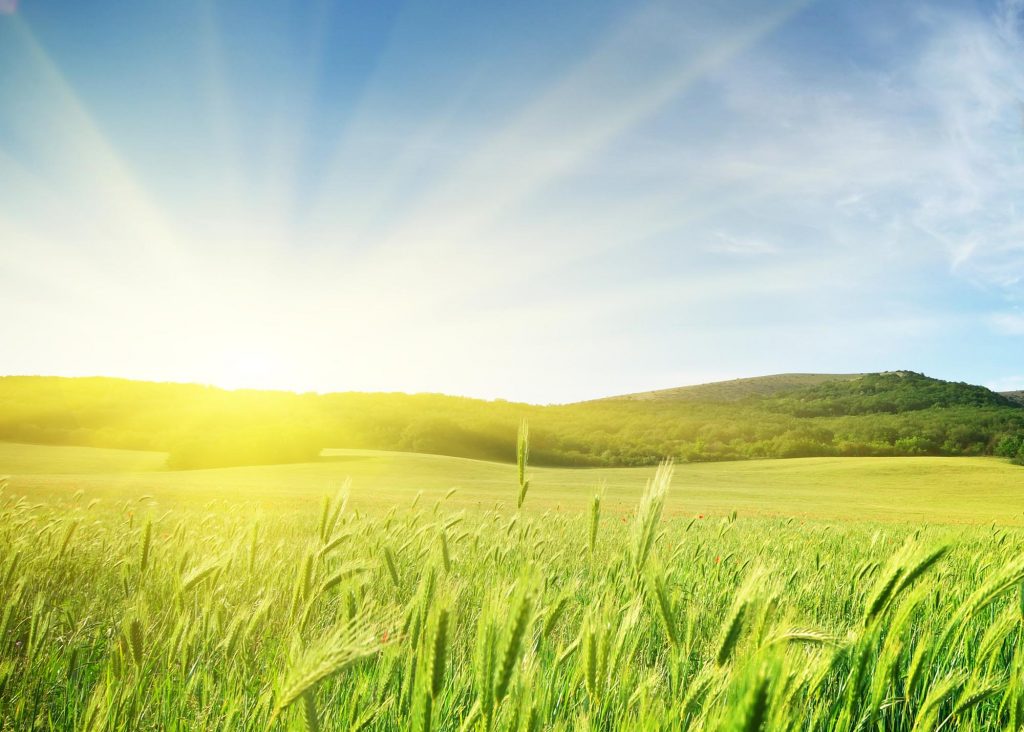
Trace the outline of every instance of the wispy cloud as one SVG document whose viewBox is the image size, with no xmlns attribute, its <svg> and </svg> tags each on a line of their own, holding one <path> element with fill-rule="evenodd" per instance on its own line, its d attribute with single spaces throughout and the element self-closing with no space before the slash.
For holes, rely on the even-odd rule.
<svg viewBox="0 0 1024 732">
<path fill-rule="evenodd" d="M 925 40 L 918 49 L 904 54 L 893 66 L 847 69 L 809 76 L 768 56 L 734 67 L 721 76 L 722 99 L 732 118 L 733 134 L 719 137 L 718 144 L 708 151 L 703 168 L 746 188 L 770 188 L 766 207 L 778 217 L 803 221 L 816 228 L 822 244 L 841 245 L 852 240 L 866 252 L 899 249 L 927 259 L 934 254 L 943 257 L 953 273 L 989 286 L 1005 288 L 1009 297 L 1024 275 L 1024 136 L 1021 113 L 1024 96 L 1024 61 L 1019 2 L 1007 2 L 992 16 L 931 9 L 915 20 Z"/>
<path fill-rule="evenodd" d="M 992 315 L 990 319 L 991 324 L 997 333 L 1016 336 L 1024 335 L 1024 313 L 1016 312 L 1010 312 L 1006 313 L 997 313 Z"/>
<path fill-rule="evenodd" d="M 715 232 L 715 237 L 708 246 L 709 251 L 733 255 L 749 255 L 754 256 L 778 253 L 779 249 L 776 245 L 755 237 L 739 237 L 721 232 Z"/>
</svg>

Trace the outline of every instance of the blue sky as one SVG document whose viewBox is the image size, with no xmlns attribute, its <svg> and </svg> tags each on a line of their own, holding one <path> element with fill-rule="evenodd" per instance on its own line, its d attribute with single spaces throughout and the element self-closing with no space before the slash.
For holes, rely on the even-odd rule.
<svg viewBox="0 0 1024 732">
<path fill-rule="evenodd" d="M 790 371 L 846 372 L 905 369 L 1007 389 L 1024 387 L 1024 1 L 1000 2 L 482 2 L 444 1 L 295 3 L 0 0 L 0 308 L 0 372 L 104 375 L 302 390 L 432 391 L 543 402 L 564 401 L 720 379 Z"/>
</svg>

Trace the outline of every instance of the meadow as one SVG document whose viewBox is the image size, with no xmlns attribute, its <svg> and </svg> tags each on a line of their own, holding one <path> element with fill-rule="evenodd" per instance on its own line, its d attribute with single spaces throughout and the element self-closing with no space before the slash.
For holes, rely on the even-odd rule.
<svg viewBox="0 0 1024 732">
<path fill-rule="evenodd" d="M 0 500 L 0 729 L 107 730 L 578 730 L 603 729 L 849 730 L 1018 729 L 1024 721 L 1024 560 L 1019 551 L 1024 505 L 1024 469 L 987 458 L 824 458 L 592 470 L 544 468 L 514 465 L 422 455 L 332 450 L 313 463 L 179 472 L 164 470 L 161 453 L 0 444 L 0 473 L 9 473 Z"/>
<path fill-rule="evenodd" d="M 32 445 L 0 442 L 0 476 L 8 475 L 10 490 L 34 502 L 56 502 L 79 490 L 106 506 L 122 504 L 125 499 L 149 494 L 162 509 L 193 510 L 197 506 L 226 504 L 252 512 L 309 512 L 325 493 L 333 494 L 344 480 L 353 483 L 349 506 L 365 513 L 383 513 L 393 505 L 408 504 L 419 491 L 428 504 L 446 496 L 447 507 L 474 511 L 510 505 L 510 486 L 517 483 L 515 464 L 414 453 L 342 449 L 326 450 L 315 462 L 178 471 L 164 469 L 165 453 L 81 447 Z M 1024 470 L 999 458 L 923 457 L 909 458 L 812 458 L 676 464 L 676 487 L 665 500 L 665 517 L 724 516 L 735 510 L 742 516 L 804 519 L 1024 525 Z M 621 513 L 631 511 L 656 468 L 562 468 L 530 466 L 532 493 L 522 512 L 529 514 L 587 511 L 595 487 L 604 484 L 606 509 Z"/>
</svg>

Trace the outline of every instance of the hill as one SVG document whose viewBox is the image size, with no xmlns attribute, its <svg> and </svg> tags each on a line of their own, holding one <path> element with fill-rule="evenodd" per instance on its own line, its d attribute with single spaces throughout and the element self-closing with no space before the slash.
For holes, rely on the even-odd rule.
<svg viewBox="0 0 1024 732">
<path fill-rule="evenodd" d="M 857 378 L 863 374 L 834 374 L 789 373 L 782 374 L 743 378 L 608 397 L 599 401 L 622 400 L 651 401 L 685 401 L 718 403 L 739 401 L 753 397 L 767 397 L 829 382 L 851 380 Z"/>
<path fill-rule="evenodd" d="M 1024 406 L 1024 390 L 1019 390 L 1013 391 L 1000 392 L 1001 395 L 1014 402 L 1023 406 Z"/>
<path fill-rule="evenodd" d="M 828 380 L 808 388 L 779 392 L 769 402 L 773 408 L 791 412 L 797 416 L 806 417 L 885 413 L 895 413 L 962 406 L 987 407 L 1019 407 L 1017 403 L 1007 397 L 980 386 L 934 379 L 915 372 L 896 371 L 873 374 L 864 374 L 845 380 Z"/>
<path fill-rule="evenodd" d="M 524 418 L 531 424 L 531 458 L 536 465 L 595 466 L 651 465 L 668 456 L 687 462 L 823 456 L 996 455 L 1024 460 L 1024 409 L 1018 402 L 979 386 L 939 380 L 909 371 L 840 375 L 789 374 L 650 393 L 571 404 L 543 406 L 431 394 L 365 393 L 300 394 L 279 391 L 227 390 L 198 385 L 157 383 L 100 378 L 0 377 L 0 440 L 169 452 L 168 466 L 175 469 L 304 462 L 314 459 L 323 448 L 383 449 L 502 461 L 513 461 L 516 430 Z"/>
</svg>

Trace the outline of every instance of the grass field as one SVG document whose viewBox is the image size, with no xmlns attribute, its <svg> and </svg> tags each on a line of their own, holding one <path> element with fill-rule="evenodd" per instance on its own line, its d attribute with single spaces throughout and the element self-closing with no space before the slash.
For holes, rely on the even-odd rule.
<svg viewBox="0 0 1024 732">
<path fill-rule="evenodd" d="M 514 465 L 429 455 L 366 451 L 330 450 L 316 463 L 171 472 L 162 470 L 163 454 L 75 447 L 54 447 L 0 443 L 0 475 L 11 475 L 9 491 L 23 493 L 31 500 L 46 500 L 82 489 L 92 498 L 115 500 L 147 494 L 171 508 L 222 499 L 274 510 L 305 510 L 324 493 L 334 491 L 347 478 L 352 478 L 352 507 L 374 512 L 411 501 L 420 490 L 428 503 L 458 488 L 448 504 L 457 508 L 493 508 L 496 503 L 509 506 L 514 497 L 508 486 L 516 481 Z M 735 510 L 745 516 L 795 517 L 812 519 L 1024 525 L 1024 470 L 998 458 L 817 458 L 676 465 L 676 488 L 666 501 L 667 516 L 725 515 Z M 632 509 L 653 468 L 590 469 L 531 468 L 531 512 L 584 510 L 597 484 L 606 484 L 608 511 Z"/>
<path fill-rule="evenodd" d="M 163 472 L 161 454 L 0 444 L 0 471 L 12 474 L 0 495 L 0 730 L 624 730 L 1018 730 L 1024 722 L 1024 560 L 1019 553 L 1024 469 L 985 459 L 831 459 L 688 465 L 652 470 L 547 470 L 420 455 L 337 451 L 312 464 L 179 472 Z"/>
</svg>

